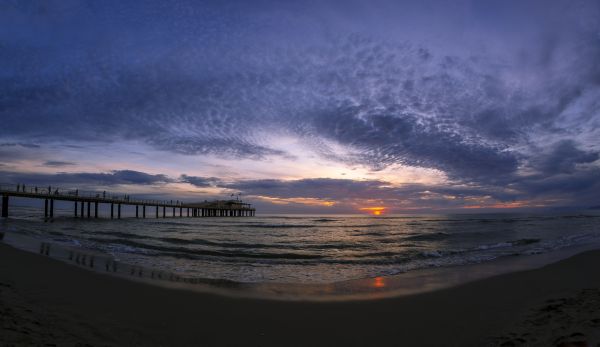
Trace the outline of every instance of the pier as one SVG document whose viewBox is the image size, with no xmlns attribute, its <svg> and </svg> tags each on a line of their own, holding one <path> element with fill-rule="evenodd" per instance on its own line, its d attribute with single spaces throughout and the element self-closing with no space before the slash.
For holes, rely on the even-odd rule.
<svg viewBox="0 0 600 347">
<path fill-rule="evenodd" d="M 14 185 L 1 184 L 0 193 L 2 197 L 2 208 L 1 217 L 5 218 L 9 217 L 9 205 L 10 197 L 28 198 L 44 200 L 44 215 L 45 221 L 54 218 L 54 207 L 55 201 L 68 201 L 73 203 L 73 217 L 78 218 L 99 218 L 99 205 L 105 204 L 110 207 L 110 219 L 121 219 L 122 206 L 135 206 L 135 218 L 145 218 L 154 216 L 155 218 L 212 217 L 255 217 L 255 210 L 250 203 L 245 203 L 240 200 L 222 200 L 186 203 L 180 200 L 170 201 L 136 199 L 127 194 L 118 194 L 103 192 L 80 191 L 79 189 L 64 189 L 50 186 L 43 188 L 38 186 Z"/>
</svg>

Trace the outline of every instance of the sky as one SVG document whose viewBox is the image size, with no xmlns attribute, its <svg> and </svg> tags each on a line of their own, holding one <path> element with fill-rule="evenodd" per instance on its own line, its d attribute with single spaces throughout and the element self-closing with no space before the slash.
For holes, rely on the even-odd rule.
<svg viewBox="0 0 600 347">
<path fill-rule="evenodd" d="M 437 1 L 354 0 L 334 1 L 144 1 L 0 0 L 0 182 L 126 192 L 133 196 L 198 201 L 229 198 L 234 193 L 267 213 L 369 213 L 378 208 L 386 213 L 479 212 L 591 207 L 600 205 L 600 1 L 507 1 L 475 0 Z"/>
</svg>

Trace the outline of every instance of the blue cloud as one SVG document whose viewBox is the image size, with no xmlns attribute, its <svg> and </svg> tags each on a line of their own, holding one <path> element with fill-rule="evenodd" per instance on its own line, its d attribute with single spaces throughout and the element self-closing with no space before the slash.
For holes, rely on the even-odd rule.
<svg viewBox="0 0 600 347">
<path fill-rule="evenodd" d="M 58 173 L 54 174 L 38 173 L 29 173 L 6 171 L 0 173 L 6 182 L 19 183 L 23 183 L 29 185 L 62 185 L 66 187 L 80 186 L 84 187 L 99 186 L 107 186 L 127 184 L 140 185 L 162 184 L 174 182 L 173 179 L 161 174 L 152 174 L 131 170 L 116 170 L 106 173 Z"/>
<path fill-rule="evenodd" d="M 57 161 L 53 160 L 55 161 L 47 161 L 42 164 L 43 166 L 52 167 L 60 167 L 71 166 L 75 165 L 75 163 L 66 161 Z"/>
</svg>

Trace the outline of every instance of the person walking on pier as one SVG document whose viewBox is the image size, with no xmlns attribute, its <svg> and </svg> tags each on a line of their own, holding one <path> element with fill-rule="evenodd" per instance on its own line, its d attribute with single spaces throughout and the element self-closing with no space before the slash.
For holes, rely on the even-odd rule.
<svg viewBox="0 0 600 347">
<path fill-rule="evenodd" d="M 16 192 L 19 192 L 20 188 L 20 184 L 17 184 Z"/>
<path fill-rule="evenodd" d="M 25 185 L 23 183 L 22 185 L 22 192 L 25 193 L 26 191 Z"/>
<path fill-rule="evenodd" d="M 106 191 L 103 191 L 103 199 L 107 198 L 106 197 Z"/>
<path fill-rule="evenodd" d="M 36 195 L 38 192 L 38 188 L 36 185 L 35 190 Z"/>
<path fill-rule="evenodd" d="M 51 194 L 52 190 L 51 192 L 51 186 L 48 186 L 48 194 Z"/>
</svg>

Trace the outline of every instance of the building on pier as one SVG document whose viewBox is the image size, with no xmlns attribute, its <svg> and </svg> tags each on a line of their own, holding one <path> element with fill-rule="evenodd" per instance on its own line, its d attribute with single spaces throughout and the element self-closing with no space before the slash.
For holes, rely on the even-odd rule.
<svg viewBox="0 0 600 347">
<path fill-rule="evenodd" d="M 220 200 L 216 201 L 184 204 L 185 207 L 193 208 L 193 216 L 198 217 L 243 217 L 254 216 L 255 210 L 250 204 L 237 200 Z"/>
</svg>

